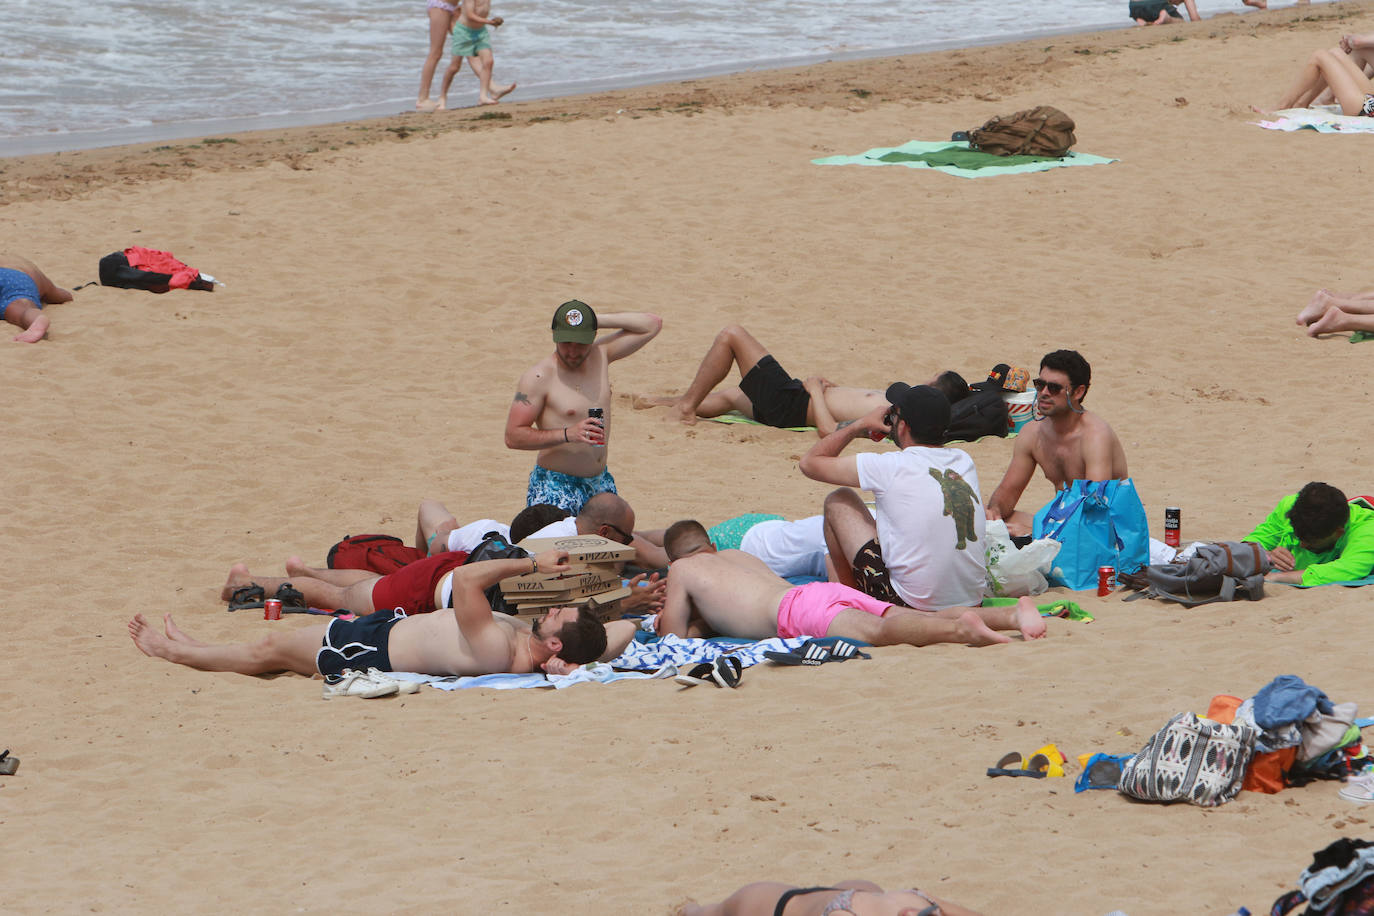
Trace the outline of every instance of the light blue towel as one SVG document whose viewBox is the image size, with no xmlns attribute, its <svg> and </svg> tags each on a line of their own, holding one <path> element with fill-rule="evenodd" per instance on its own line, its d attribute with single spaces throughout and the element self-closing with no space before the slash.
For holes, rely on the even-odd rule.
<svg viewBox="0 0 1374 916">
<path fill-rule="evenodd" d="M 894 152 L 915 154 L 933 152 L 948 149 L 968 149 L 967 141 L 911 141 L 897 147 L 871 149 L 862 154 L 833 156 L 812 160 L 813 164 L 826 165 L 904 166 L 908 168 L 935 169 L 958 177 L 975 178 L 1016 173 L 1037 172 L 1063 167 L 1107 164 L 1118 160 L 1072 151 L 1062 158 L 1051 161 L 1004 166 L 990 166 L 974 170 L 964 169 L 951 166 L 933 166 L 926 162 L 912 161 L 884 162 L 881 157 Z"/>
</svg>

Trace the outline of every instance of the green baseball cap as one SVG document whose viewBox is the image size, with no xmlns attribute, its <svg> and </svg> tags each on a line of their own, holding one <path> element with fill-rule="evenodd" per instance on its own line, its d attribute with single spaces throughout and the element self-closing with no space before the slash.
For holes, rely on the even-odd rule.
<svg viewBox="0 0 1374 916">
<path fill-rule="evenodd" d="M 592 308 L 580 300 L 570 300 L 559 306 L 554 315 L 552 323 L 553 339 L 555 343 L 567 342 L 590 344 L 594 342 L 597 334 L 597 318 Z"/>
</svg>

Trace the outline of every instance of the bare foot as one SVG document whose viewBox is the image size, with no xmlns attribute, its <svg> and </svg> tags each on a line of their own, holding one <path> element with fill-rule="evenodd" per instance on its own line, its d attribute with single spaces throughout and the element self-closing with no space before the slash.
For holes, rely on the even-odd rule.
<svg viewBox="0 0 1374 916">
<path fill-rule="evenodd" d="M 1015 614 L 1018 628 L 1026 640 L 1043 638 L 1046 634 L 1047 628 L 1044 620 L 1032 599 L 1028 597 L 1020 597 L 1017 602 Z"/>
<path fill-rule="evenodd" d="M 1310 324 L 1307 330 L 1309 336 L 1316 337 L 1324 333 L 1348 331 L 1353 329 L 1350 323 L 1352 316 L 1335 306 L 1330 306 L 1320 318 Z"/>
<path fill-rule="evenodd" d="M 144 654 L 152 657 L 169 658 L 173 649 L 172 642 L 167 636 L 157 631 L 140 613 L 129 621 L 128 628 L 131 638 Z"/>
<path fill-rule="evenodd" d="M 13 338 L 15 342 L 34 343 L 41 341 L 46 335 L 49 329 L 50 321 L 46 315 L 40 313 L 33 321 L 28 328 Z"/>
<path fill-rule="evenodd" d="M 447 110 L 446 97 L 440 97 L 437 102 L 433 110 L 436 111 L 440 111 Z"/>
<path fill-rule="evenodd" d="M 419 111 L 423 111 L 427 112 L 434 111 L 440 105 L 439 101 L 426 98 L 422 100 L 417 100 L 415 108 Z"/>
<path fill-rule="evenodd" d="M 673 404 L 673 414 L 683 425 L 694 426 L 697 422 L 698 418 L 694 409 L 689 409 L 676 400 Z"/>
<path fill-rule="evenodd" d="M 1325 289 L 1319 289 L 1308 303 L 1297 315 L 1296 323 L 1300 325 L 1306 325 L 1321 317 L 1332 303 L 1332 297 L 1329 291 Z"/>
<path fill-rule="evenodd" d="M 299 556 L 292 556 L 287 559 L 285 563 L 285 570 L 288 577 L 303 576 L 308 576 L 310 569 Z"/>
<path fill-rule="evenodd" d="M 1249 6 L 1259 9 L 1267 9 L 1267 0 L 1242 0 L 1243 4 Z"/>
<path fill-rule="evenodd" d="M 237 588 L 251 583 L 251 577 L 245 563 L 238 563 L 231 566 L 226 582 L 221 592 L 222 600 L 229 601 Z"/>
<path fill-rule="evenodd" d="M 208 644 L 193 638 L 177 627 L 172 620 L 170 613 L 164 615 L 164 630 L 167 637 L 171 640 L 197 646 L 204 646 Z"/>
<path fill-rule="evenodd" d="M 492 97 L 497 101 L 501 99 L 517 88 L 517 84 L 513 82 L 505 87 L 494 89 Z"/>
<path fill-rule="evenodd" d="M 982 646 L 1009 643 L 1010 638 L 989 628 L 979 615 L 974 610 L 968 610 L 956 619 L 956 627 L 960 637 L 960 641 L 969 646 Z"/>
<path fill-rule="evenodd" d="M 670 407 L 675 405 L 679 399 L 676 397 L 643 395 L 635 394 L 631 396 L 632 408 L 638 410 L 649 409 L 659 407 Z"/>
</svg>

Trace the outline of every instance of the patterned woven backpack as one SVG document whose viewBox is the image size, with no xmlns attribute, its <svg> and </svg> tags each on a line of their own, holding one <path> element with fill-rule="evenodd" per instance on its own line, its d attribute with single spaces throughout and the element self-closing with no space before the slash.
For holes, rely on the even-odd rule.
<svg viewBox="0 0 1374 916">
<path fill-rule="evenodd" d="M 1253 754 L 1255 733 L 1251 727 L 1225 724 L 1201 718 L 1192 713 L 1182 713 L 1175 716 L 1147 742 L 1143 749 L 1124 765 L 1118 786 L 1119 791 L 1141 800 L 1159 802 L 1186 801 L 1204 807 L 1217 806 L 1233 798 L 1241 789 L 1247 767 Z"/>
</svg>

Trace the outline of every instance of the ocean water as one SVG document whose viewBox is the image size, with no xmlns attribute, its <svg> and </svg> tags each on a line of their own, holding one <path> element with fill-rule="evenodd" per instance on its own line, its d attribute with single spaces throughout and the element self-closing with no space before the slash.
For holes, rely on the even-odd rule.
<svg viewBox="0 0 1374 916">
<path fill-rule="evenodd" d="M 8 53 L 0 57 L 0 154 L 43 151 L 290 123 L 317 123 L 410 110 L 429 38 L 424 0 L 100 0 L 2 0 L 0 22 Z M 597 4 L 581 0 L 493 0 L 492 12 L 507 22 L 493 33 L 497 81 L 519 80 L 515 98 L 561 95 L 614 86 L 848 56 L 992 43 L 1033 34 L 1129 26 L 1125 0 L 1071 0 L 1035 5 L 994 0 L 835 0 L 820 5 L 784 0 L 692 0 L 625 0 Z M 465 65 L 449 97 L 450 107 L 476 103 L 476 81 Z M 1236 0 L 1198 0 L 1202 14 L 1246 9 Z"/>
</svg>

